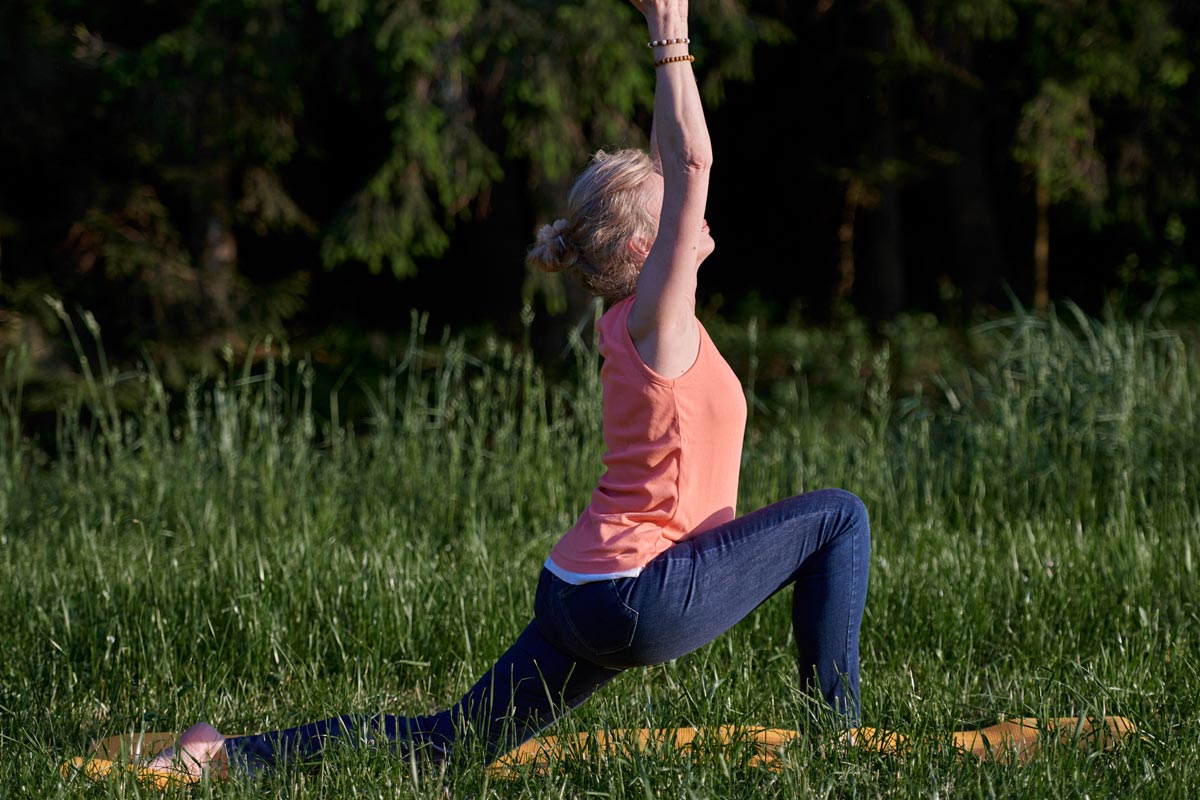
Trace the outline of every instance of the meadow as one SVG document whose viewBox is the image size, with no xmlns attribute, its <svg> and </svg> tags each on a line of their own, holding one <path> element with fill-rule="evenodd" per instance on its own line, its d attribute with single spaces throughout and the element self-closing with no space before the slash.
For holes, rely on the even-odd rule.
<svg viewBox="0 0 1200 800">
<path fill-rule="evenodd" d="M 60 777 L 57 766 L 97 736 L 140 730 L 178 730 L 202 718 L 231 733 L 287 726 L 348 711 L 422 713 L 454 701 L 510 642 L 530 617 L 537 573 L 548 549 L 581 510 L 601 469 L 598 362 L 587 336 L 572 341 L 573 378 L 550 380 L 520 345 L 421 335 L 419 319 L 407 348 L 384 375 L 359 387 L 371 410 L 352 424 L 331 413 L 308 360 L 279 347 L 173 397 L 149 368 L 120 373 L 98 358 L 86 324 L 75 327 L 87 380 L 77 402 L 60 410 L 52 442 L 32 440 L 20 425 L 20 359 L 10 353 L 0 418 L 0 797 L 155 797 L 128 778 L 95 785 Z M 317 770 L 287 769 L 259 781 L 201 785 L 190 797 L 336 798 L 1069 797 L 1187 798 L 1200 792 L 1200 359 L 1193 339 L 1145 320 L 1094 320 L 1067 308 L 1045 317 L 1015 313 L 969 331 L 971 364 L 940 354 L 945 341 L 924 333 L 844 350 L 833 334 L 711 327 L 753 396 L 741 483 L 741 510 L 822 486 L 842 486 L 862 496 L 873 518 L 872 580 L 861 637 L 864 723 L 910 733 L 918 743 L 903 758 L 803 743 L 777 773 L 745 765 L 736 751 L 565 761 L 510 782 L 473 767 L 428 774 L 379 750 L 338 751 Z M 558 725 L 557 732 L 738 723 L 789 727 L 802 718 L 785 597 L 780 595 L 719 640 L 684 659 L 622 676 Z M 1111 753 L 1052 745 L 1023 766 L 964 761 L 944 746 L 946 732 L 1011 718 L 1107 714 L 1130 717 L 1144 736 Z"/>
</svg>

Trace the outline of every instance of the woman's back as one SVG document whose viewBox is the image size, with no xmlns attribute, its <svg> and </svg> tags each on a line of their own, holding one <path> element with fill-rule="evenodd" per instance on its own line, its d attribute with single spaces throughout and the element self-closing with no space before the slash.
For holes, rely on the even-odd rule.
<svg viewBox="0 0 1200 800">
<path fill-rule="evenodd" d="M 670 380 L 651 370 L 639 356 L 626 326 L 636 299 L 631 296 L 609 308 L 597 325 L 604 364 L 601 373 L 604 396 L 605 471 L 589 505 L 573 528 L 561 538 L 545 566 L 569 583 L 607 578 L 636 576 L 644 565 L 673 544 L 734 519 L 746 407 L 741 385 L 698 321 L 694 321 L 701 341 L 693 364 L 682 375 Z"/>
</svg>

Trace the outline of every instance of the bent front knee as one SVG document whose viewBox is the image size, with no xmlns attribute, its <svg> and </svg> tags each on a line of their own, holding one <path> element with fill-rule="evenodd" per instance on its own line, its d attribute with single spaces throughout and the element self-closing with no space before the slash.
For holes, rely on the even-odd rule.
<svg viewBox="0 0 1200 800">
<path fill-rule="evenodd" d="M 870 529 L 869 516 L 866 505 L 858 496 L 851 492 L 840 488 L 820 490 L 826 497 L 826 501 L 835 509 L 837 517 L 842 521 L 841 531 L 856 530 L 869 534 Z"/>
</svg>

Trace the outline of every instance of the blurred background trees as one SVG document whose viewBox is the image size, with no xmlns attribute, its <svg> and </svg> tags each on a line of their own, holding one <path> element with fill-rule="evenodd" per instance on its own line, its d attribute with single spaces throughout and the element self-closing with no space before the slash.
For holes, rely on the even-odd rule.
<svg viewBox="0 0 1200 800">
<path fill-rule="evenodd" d="M 27 347 L 45 374 L 68 367 L 48 295 L 93 312 L 118 357 L 150 359 L 174 386 L 215 365 L 224 345 L 239 350 L 267 334 L 324 347 L 407 328 L 409 308 L 429 310 L 436 321 L 518 335 L 522 308 L 531 303 L 552 341 L 577 320 L 580 301 L 555 277 L 527 274 L 522 256 L 537 226 L 559 215 L 572 176 L 598 146 L 643 146 L 654 81 L 637 13 L 617 0 L 319 0 L 197 0 L 176 3 L 28 0 L 0 7 L 0 349 Z M 709 216 L 719 247 L 704 276 L 702 304 L 730 319 L 754 315 L 827 324 L 854 314 L 881 321 L 915 309 L 959 321 L 1014 298 L 1038 308 L 1067 297 L 1094 311 L 1107 302 L 1128 309 L 1153 301 L 1161 315 L 1194 317 L 1200 309 L 1198 168 L 1200 7 L 1187 0 L 813 0 L 805 3 L 694 0 L 692 38 L 717 154 Z"/>
</svg>

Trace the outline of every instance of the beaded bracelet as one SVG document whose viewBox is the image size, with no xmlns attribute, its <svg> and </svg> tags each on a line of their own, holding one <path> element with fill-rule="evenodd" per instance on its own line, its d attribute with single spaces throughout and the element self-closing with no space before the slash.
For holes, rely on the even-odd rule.
<svg viewBox="0 0 1200 800">
<path fill-rule="evenodd" d="M 678 38 L 670 38 L 658 40 L 653 40 L 647 43 L 647 47 L 652 48 L 669 46 L 675 44 L 690 44 L 690 38 L 684 37 Z"/>
<path fill-rule="evenodd" d="M 669 57 L 655 61 L 653 65 L 656 69 L 667 64 L 681 62 L 694 62 L 696 57 L 690 54 L 684 55 Z"/>
</svg>

